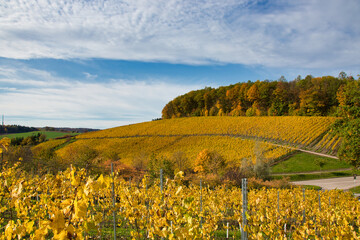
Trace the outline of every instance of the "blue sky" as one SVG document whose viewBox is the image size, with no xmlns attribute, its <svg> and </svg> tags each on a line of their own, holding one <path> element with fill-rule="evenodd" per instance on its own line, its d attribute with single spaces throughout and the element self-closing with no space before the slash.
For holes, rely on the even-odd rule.
<svg viewBox="0 0 360 240">
<path fill-rule="evenodd" d="M 106 128 L 146 121 L 160 117 L 163 106 L 178 95 L 207 86 L 216 87 L 251 80 L 275 80 L 282 76 L 291 81 L 299 75 L 304 77 L 309 74 L 316 76 L 330 75 L 337 76 L 341 70 L 355 77 L 360 73 L 360 14 L 360 3 L 356 0 L 261 1 L 239 0 L 159 0 L 155 1 L 111 0 L 65 0 L 61 1 L 35 0 L 6 0 L 0 2 L 0 114 L 4 114 L 6 123 L 30 126 L 39 126 Z"/>
</svg>

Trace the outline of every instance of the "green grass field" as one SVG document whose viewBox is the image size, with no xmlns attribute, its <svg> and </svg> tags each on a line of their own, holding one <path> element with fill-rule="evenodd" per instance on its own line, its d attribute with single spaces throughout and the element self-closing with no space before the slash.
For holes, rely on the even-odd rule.
<svg viewBox="0 0 360 240">
<path fill-rule="evenodd" d="M 354 193 L 360 193 L 360 186 L 355 187 L 348 190 Z M 359 181 L 358 179 L 357 181 Z"/>
<path fill-rule="evenodd" d="M 318 186 L 312 185 L 301 185 L 300 187 L 305 189 L 312 190 L 321 190 L 322 188 Z"/>
<path fill-rule="evenodd" d="M 358 175 L 360 175 L 360 171 L 346 170 L 345 171 L 329 172 L 320 173 L 314 174 L 301 174 L 283 175 L 271 176 L 272 179 L 281 179 L 284 177 L 290 178 L 289 179 L 289 181 L 302 181 L 306 180 L 323 179 L 327 178 L 346 177 L 353 176 L 354 172 L 355 173 Z"/>
<path fill-rule="evenodd" d="M 292 156 L 288 159 L 272 167 L 271 170 L 272 173 L 290 173 L 307 172 L 316 171 L 329 170 L 344 169 L 352 167 L 345 162 L 341 161 L 337 159 L 329 158 L 306 153 L 299 153 Z M 320 160 L 324 162 L 324 165 L 321 169 L 317 163 Z"/>
<path fill-rule="evenodd" d="M 77 133 L 60 132 L 54 131 L 32 131 L 34 132 L 18 133 L 5 135 L 1 135 L 0 138 L 0 139 L 6 137 L 13 139 L 13 138 L 22 137 L 26 138 L 26 137 L 38 134 L 39 133 L 45 134 L 48 140 L 49 139 L 55 139 L 53 138 L 61 137 L 66 135 L 70 135 L 74 136 L 79 134 Z"/>
</svg>

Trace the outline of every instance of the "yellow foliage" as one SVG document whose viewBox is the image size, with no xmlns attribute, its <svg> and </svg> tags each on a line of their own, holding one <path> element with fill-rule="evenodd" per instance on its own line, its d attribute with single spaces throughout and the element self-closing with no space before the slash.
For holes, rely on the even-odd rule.
<svg viewBox="0 0 360 240">
<path fill-rule="evenodd" d="M 74 218 L 81 219 L 86 217 L 87 211 L 87 202 L 83 200 L 78 200 L 76 199 L 74 203 L 74 205 L 75 213 Z"/>
<path fill-rule="evenodd" d="M 55 233 L 53 239 L 58 240 L 68 240 L 67 234 L 68 234 L 66 230 L 62 230 L 61 232 L 57 233 Z"/>
<path fill-rule="evenodd" d="M 136 159 L 140 159 L 141 166 L 146 166 L 152 154 L 163 156 L 170 159 L 175 152 L 182 152 L 190 160 L 191 168 L 195 169 L 195 161 L 200 151 L 207 149 L 218 152 L 226 161 L 240 165 L 242 158 L 255 159 L 254 152 L 255 139 L 261 143 L 264 155 L 267 161 L 278 158 L 292 151 L 293 147 L 302 147 L 311 145 L 317 140 L 316 149 L 326 149 L 331 153 L 336 152 L 340 139 L 329 134 L 325 134 L 336 118 L 326 117 L 310 117 L 286 116 L 278 117 L 203 117 L 170 119 L 148 122 L 77 135 L 76 141 L 60 149 L 56 153 L 64 162 L 69 164 L 73 161 L 82 157 L 82 149 L 93 150 L 97 152 L 96 159 L 91 160 L 97 163 L 120 160 L 123 165 L 134 166 Z M 282 147 L 271 143 L 281 143 Z M 201 167 L 197 167 L 197 171 L 202 171 Z"/>
<path fill-rule="evenodd" d="M 51 222 L 49 226 L 55 233 L 58 233 L 62 231 L 65 227 L 65 219 L 63 213 L 59 210 L 57 210 L 54 214 L 52 218 L 51 217 Z"/>
<path fill-rule="evenodd" d="M 0 147 L 4 148 L 5 150 L 6 152 L 9 146 L 10 146 L 11 140 L 10 138 L 5 137 L 1 139 L 0 140 Z"/>
<path fill-rule="evenodd" d="M 211 239 L 215 231 L 222 226 L 218 224 L 225 219 L 230 222 L 236 223 L 236 232 L 243 219 L 242 196 L 242 189 L 219 186 L 215 189 L 206 187 L 206 181 L 200 190 L 199 185 L 181 186 L 182 173 L 177 174 L 177 179 L 165 181 L 162 191 L 159 186 L 159 182 L 148 186 L 145 178 L 141 186 L 133 185 L 130 190 L 129 183 L 116 177 L 100 176 L 97 180 L 79 181 L 77 188 L 69 188 L 73 171 L 75 176 L 84 174 L 83 172 L 69 169 L 54 176 L 50 175 L 42 177 L 22 175 L 18 175 L 11 169 L 6 169 L 1 173 L 0 186 L 5 186 L 5 180 L 8 191 L 0 187 L 0 200 L 6 210 L 12 209 L 18 221 L 6 220 L 2 224 L 4 229 L 0 239 L 4 240 L 29 238 L 30 239 L 46 239 L 48 233 L 52 231 L 54 239 L 83 239 L 85 231 L 89 233 L 88 229 L 96 229 L 100 232 L 99 226 L 102 221 L 108 221 L 114 210 L 121 221 L 126 221 L 126 225 L 131 226 L 130 232 L 133 237 L 143 237 L 142 233 L 147 232 L 149 237 L 157 239 L 162 237 L 168 239 Z M 325 239 L 359 239 L 358 232 L 359 227 L 360 203 L 351 193 L 337 190 L 325 191 L 306 190 L 304 194 L 301 188 L 281 189 L 249 189 L 248 196 L 247 226 L 243 226 L 250 239 L 262 238 L 267 239 L 317 239 L 321 237 Z M 113 182 L 118 201 L 113 208 L 111 184 Z M 39 194 L 39 200 L 33 201 L 28 197 Z M 207 159 L 208 152 L 204 151 L 199 155 Z M 88 194 L 78 194 L 87 187 Z M 11 199 L 12 192 L 16 192 L 17 198 Z M 17 190 L 22 186 L 22 191 Z M 98 188 L 101 184 L 104 188 Z M 90 209 L 97 211 L 86 211 Z"/>
<path fill-rule="evenodd" d="M 198 155 L 195 161 L 195 166 L 194 171 L 196 172 L 203 173 L 205 170 L 205 164 L 210 161 L 210 153 L 208 149 L 203 149 Z"/>
<path fill-rule="evenodd" d="M 147 122 L 103 130 L 104 131 L 91 132 L 79 135 L 75 138 L 82 139 L 110 138 L 119 137 L 142 136 L 169 136 L 180 135 L 178 136 L 188 135 L 192 136 L 208 134 L 209 135 L 216 134 L 220 135 L 227 134 L 231 135 L 250 136 L 268 139 L 279 140 L 296 144 L 305 144 L 305 139 L 314 140 L 322 134 L 327 131 L 329 127 L 336 119 L 332 117 L 310 117 L 288 116 L 258 117 L 202 117 L 184 118 L 168 119 L 157 121 Z"/>
</svg>

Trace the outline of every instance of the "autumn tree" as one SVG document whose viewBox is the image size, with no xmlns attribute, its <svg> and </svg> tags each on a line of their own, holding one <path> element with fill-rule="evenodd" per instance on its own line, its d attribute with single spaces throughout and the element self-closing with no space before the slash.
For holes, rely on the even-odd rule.
<svg viewBox="0 0 360 240">
<path fill-rule="evenodd" d="M 339 149 L 338 154 L 339 158 L 349 163 L 355 168 L 360 168 L 360 78 L 357 80 L 349 79 L 346 84 L 341 87 L 338 92 L 338 100 L 340 104 L 340 108 L 343 118 L 339 120 L 337 120 L 333 126 L 334 132 L 338 134 L 343 138 L 342 143 Z"/>
<path fill-rule="evenodd" d="M 190 164 L 189 160 L 185 154 L 185 153 L 181 151 L 176 151 L 178 152 L 174 152 L 171 158 L 171 159 L 173 163 L 175 172 L 180 172 L 178 171 L 187 172 L 190 170 Z"/>
<path fill-rule="evenodd" d="M 226 166 L 226 163 L 224 159 L 220 154 L 215 151 L 211 151 L 207 149 L 203 149 L 198 155 L 195 161 L 195 166 L 194 171 L 203 174 L 214 174 L 219 175 L 223 174 L 223 172 Z"/>
<path fill-rule="evenodd" d="M 162 113 L 162 117 L 163 119 L 167 119 L 172 118 L 175 114 L 173 103 L 172 101 L 170 102 L 163 108 Z"/>
<path fill-rule="evenodd" d="M 170 178 L 173 178 L 174 176 L 174 165 L 172 161 L 168 158 L 164 156 L 159 156 L 155 154 L 152 154 L 148 163 L 148 168 L 150 175 L 154 178 L 158 178 L 160 174 L 160 171 L 162 168 L 164 176 L 166 176 Z"/>
<path fill-rule="evenodd" d="M 246 95 L 248 100 L 253 103 L 255 103 L 260 100 L 260 95 L 259 90 L 257 84 L 253 84 L 248 90 Z"/>
<path fill-rule="evenodd" d="M 254 173 L 256 178 L 267 179 L 269 176 L 270 172 L 270 168 L 269 163 L 266 159 L 263 153 L 265 149 L 262 146 L 260 142 L 256 141 L 254 147 L 254 151 L 255 163 L 253 167 Z"/>
<path fill-rule="evenodd" d="M 357 80 L 349 80 L 346 84 L 341 86 L 338 91 L 337 94 L 337 98 L 339 102 L 339 106 L 341 110 L 342 114 L 345 118 L 350 119 L 360 118 L 360 82 L 359 84 L 360 78 Z"/>
</svg>

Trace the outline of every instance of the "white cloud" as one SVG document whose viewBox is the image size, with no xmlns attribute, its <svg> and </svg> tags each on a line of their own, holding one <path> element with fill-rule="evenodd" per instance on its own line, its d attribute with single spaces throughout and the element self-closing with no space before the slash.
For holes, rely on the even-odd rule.
<svg viewBox="0 0 360 240">
<path fill-rule="evenodd" d="M 150 1 L 117 0 L 91 1 L 70 0 L 60 1 L 20 0 L 12 0 L 0 2 L 0 57 L 28 59 L 33 58 L 102 58 L 147 61 L 160 61 L 195 64 L 215 62 L 253 64 L 277 67 L 291 67 L 324 68 L 358 66 L 360 62 L 358 56 L 360 51 L 359 2 L 355 0 L 342 1 L 332 0 L 304 1 L 270 1 L 277 7 L 259 4 L 255 1 L 238 1 L 234 0 L 220 1 L 213 0 L 193 1 L 174 0 Z"/>
<path fill-rule="evenodd" d="M 95 74 L 91 74 L 87 72 L 82 73 L 85 75 L 86 79 L 93 80 L 95 80 L 98 76 Z"/>
<path fill-rule="evenodd" d="M 82 127 L 107 128 L 137 122 L 149 121 L 154 118 L 160 117 L 163 106 L 175 96 L 185 93 L 193 89 L 199 88 L 202 86 L 174 84 L 157 81 L 150 82 L 140 81 L 131 82 L 124 80 L 115 79 L 111 81 L 103 83 L 97 82 L 83 82 L 59 78 L 45 71 L 30 69 L 26 67 L 12 69 L 8 65 L 7 68 L 10 76 L 0 76 L 0 101 L 2 106 L 1 110 L 6 116 L 8 124 L 17 124 L 35 126 L 59 126 Z M 32 77 L 23 77 L 24 73 L 29 73 L 33 73 Z"/>
</svg>

